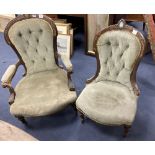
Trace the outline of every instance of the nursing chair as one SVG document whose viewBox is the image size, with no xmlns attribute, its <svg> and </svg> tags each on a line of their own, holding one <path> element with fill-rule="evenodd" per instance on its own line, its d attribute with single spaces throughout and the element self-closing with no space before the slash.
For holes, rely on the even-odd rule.
<svg viewBox="0 0 155 155">
<path fill-rule="evenodd" d="M 81 115 L 82 120 L 84 120 L 85 116 L 89 118 L 98 123 L 108 125 L 124 125 L 124 136 L 126 136 L 129 128 L 134 120 L 136 114 L 137 106 L 137 100 L 140 92 L 136 83 L 136 72 L 140 61 L 144 53 L 145 45 L 145 40 L 142 35 L 142 34 L 132 27 L 127 25 L 124 20 L 120 20 L 117 25 L 113 25 L 106 28 L 97 34 L 94 40 L 94 50 L 96 55 L 97 63 L 97 71 L 95 76 L 88 80 L 86 86 L 78 98 L 76 102 L 76 106 Z"/>
<path fill-rule="evenodd" d="M 71 80 L 72 66 L 70 59 L 63 53 L 57 53 L 57 31 L 56 27 L 54 23 L 51 19 L 44 15 L 20 15 L 9 23 L 6 28 L 4 34 L 5 39 L 8 44 L 14 49 L 19 59 L 19 60 L 16 64 L 10 65 L 4 74 L 1 80 L 2 86 L 8 88 L 10 92 L 10 96 L 9 101 L 11 114 L 16 117 L 24 123 L 26 123 L 25 117 L 30 117 L 50 115 L 55 113 L 61 110 L 70 104 L 75 105 L 73 104 L 77 98 L 74 86 Z M 17 70 L 20 65 L 23 65 L 25 69 L 24 77 L 20 80 L 14 89 L 11 84 L 11 82 Z M 58 57 L 60 57 L 63 63 L 64 63 L 65 69 L 59 66 Z"/>
</svg>

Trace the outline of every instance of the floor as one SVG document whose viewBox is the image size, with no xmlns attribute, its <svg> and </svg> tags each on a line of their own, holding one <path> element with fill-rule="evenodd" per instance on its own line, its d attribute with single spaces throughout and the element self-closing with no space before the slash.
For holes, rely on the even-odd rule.
<svg viewBox="0 0 155 155">
<path fill-rule="evenodd" d="M 142 60 L 138 69 L 137 78 L 139 87 L 141 91 L 141 95 L 138 101 L 138 108 L 136 118 L 131 129 L 127 138 L 122 138 L 123 128 L 121 127 L 111 127 L 97 124 L 89 119 L 86 119 L 84 124 L 81 124 L 80 117 L 76 116 L 74 110 L 69 106 L 64 110 L 54 115 L 50 116 L 34 118 L 28 118 L 29 127 L 27 127 L 10 114 L 9 109 L 8 101 L 9 93 L 7 89 L 0 88 L 0 119 L 8 122 L 24 130 L 40 140 L 46 141 L 48 140 L 57 141 L 62 140 L 60 141 L 75 140 L 73 141 L 82 140 L 92 140 L 90 141 L 99 140 L 105 141 L 112 140 L 149 140 L 155 140 L 155 79 L 154 81 L 155 73 L 155 64 L 152 59 L 152 54 L 147 54 Z M 77 35 L 75 39 L 76 39 L 76 47 L 72 58 L 72 62 L 74 67 L 74 73 L 72 77 L 76 87 L 77 92 L 78 96 L 82 90 L 85 86 L 85 80 L 93 75 L 96 71 L 96 60 L 93 56 L 85 56 L 82 41 L 82 35 Z M 0 33 L 0 78 L 8 66 L 17 62 L 17 58 L 13 51 L 5 42 L 2 33 Z M 13 81 L 13 87 L 21 79 L 23 71 L 23 67 L 20 67 Z"/>
</svg>

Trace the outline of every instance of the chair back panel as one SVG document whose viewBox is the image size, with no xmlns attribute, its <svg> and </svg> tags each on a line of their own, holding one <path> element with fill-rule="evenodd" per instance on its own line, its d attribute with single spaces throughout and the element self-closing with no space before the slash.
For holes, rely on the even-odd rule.
<svg viewBox="0 0 155 155">
<path fill-rule="evenodd" d="M 23 61 L 24 62 L 27 69 L 27 74 L 32 74 L 37 72 L 55 69 L 57 68 L 54 55 L 54 44 L 53 46 L 54 33 L 53 29 L 50 24 L 46 21 L 42 19 L 38 18 L 28 18 L 30 19 L 25 19 L 14 23 L 10 28 L 8 32 L 8 36 L 10 40 L 17 50 Z"/>
<path fill-rule="evenodd" d="M 107 80 L 120 82 L 120 83 L 125 85 L 129 87 L 130 88 L 131 87 L 130 76 L 133 70 L 134 64 L 141 51 L 141 45 L 140 41 L 136 35 L 131 32 L 124 30 L 117 29 L 115 30 L 110 30 L 100 35 L 96 43 L 96 47 L 98 52 L 100 63 L 100 71 L 96 81 Z"/>
</svg>

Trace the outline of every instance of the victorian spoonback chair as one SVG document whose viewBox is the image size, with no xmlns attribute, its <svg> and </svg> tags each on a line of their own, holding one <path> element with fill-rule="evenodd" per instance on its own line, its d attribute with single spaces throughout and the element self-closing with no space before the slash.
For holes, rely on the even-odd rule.
<svg viewBox="0 0 155 155">
<path fill-rule="evenodd" d="M 87 81 L 87 85 L 86 86 L 78 98 L 76 102 L 76 106 L 79 111 L 83 120 L 85 116 L 101 124 L 110 125 L 124 125 L 124 136 L 126 136 L 129 128 L 134 120 L 137 108 L 137 100 L 140 93 L 136 83 L 136 73 L 138 65 L 144 53 L 145 43 L 144 36 L 143 38 L 142 34 L 132 27 L 127 25 L 124 20 L 120 20 L 117 25 L 112 25 L 106 28 L 97 34 L 94 40 L 94 50 L 96 55 L 97 61 L 97 71 L 95 76 Z"/>
<path fill-rule="evenodd" d="M 19 119 L 26 124 L 25 117 L 29 117 L 49 115 L 54 113 L 62 109 L 68 105 L 75 102 L 76 98 L 76 93 L 73 84 L 71 80 L 72 66 L 71 62 L 66 55 L 61 53 L 57 53 L 57 31 L 56 27 L 54 23 L 51 19 L 44 15 L 20 15 L 9 23 L 6 28 L 4 34 L 6 42 L 14 49 L 19 59 L 17 63 L 8 67 L 1 80 L 2 82 L 2 86 L 8 88 L 10 92 L 9 105 L 10 103 L 10 112 Z M 11 85 L 12 78 L 13 78 L 19 65 L 23 65 L 25 69 L 25 73 L 23 78 L 19 82 L 14 89 Z M 59 55 L 62 60 L 65 66 L 66 70 L 59 66 L 58 59 Z"/>
</svg>

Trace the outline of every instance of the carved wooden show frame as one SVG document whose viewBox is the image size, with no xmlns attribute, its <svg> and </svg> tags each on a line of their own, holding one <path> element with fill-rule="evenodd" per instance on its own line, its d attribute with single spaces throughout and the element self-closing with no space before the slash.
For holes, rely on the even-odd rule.
<svg viewBox="0 0 155 155">
<path fill-rule="evenodd" d="M 96 79 L 99 74 L 100 70 L 100 63 L 99 56 L 97 48 L 97 42 L 100 36 L 106 32 L 108 31 L 119 30 L 126 31 L 132 33 L 134 29 L 138 33 L 135 35 L 138 39 L 139 40 L 141 45 L 141 49 L 140 53 L 135 60 L 135 61 L 132 67 L 133 67 L 133 69 L 130 77 L 130 81 L 132 85 L 134 93 L 138 96 L 140 95 L 140 92 L 137 85 L 136 80 L 136 74 L 138 66 L 145 52 L 145 40 L 142 34 L 138 31 L 131 26 L 127 25 L 125 21 L 123 19 L 119 21 L 118 24 L 114 25 L 112 25 L 106 28 L 101 31 L 95 36 L 93 46 L 93 50 L 95 51 L 95 55 L 97 62 L 97 70 L 95 76 L 94 76 L 90 79 L 87 80 L 86 83 L 90 83 L 94 80 Z M 123 27 L 119 27 L 119 23 L 122 22 L 123 22 Z"/>
<path fill-rule="evenodd" d="M 108 31 L 118 30 L 130 32 L 131 33 L 132 33 L 134 29 L 136 33 L 135 35 L 138 39 L 139 40 L 141 45 L 141 49 L 139 54 L 135 60 L 135 61 L 132 67 L 132 72 L 130 76 L 130 81 L 134 92 L 136 96 L 138 96 L 140 95 L 140 91 L 136 82 L 136 74 L 140 61 L 142 58 L 145 52 L 146 44 L 145 39 L 142 34 L 131 26 L 127 25 L 124 19 L 122 19 L 117 23 L 119 24 L 112 25 L 104 29 L 97 34 L 94 39 L 93 46 L 93 50 L 95 53 L 95 55 L 97 63 L 97 67 L 96 74 L 91 78 L 86 81 L 87 85 L 88 84 L 92 82 L 98 77 L 100 70 L 100 63 L 99 56 L 97 48 L 97 42 L 100 36 Z M 123 136 L 126 137 L 128 133 L 130 127 L 132 126 L 126 125 L 124 123 L 124 132 Z M 82 124 L 84 121 L 85 116 L 89 118 L 84 112 L 79 109 L 78 110 L 80 114 L 81 120 L 82 118 Z M 96 123 L 103 124 L 96 120 L 92 120 L 95 121 Z M 121 27 L 120 24 L 120 23 L 123 23 Z"/>
</svg>

